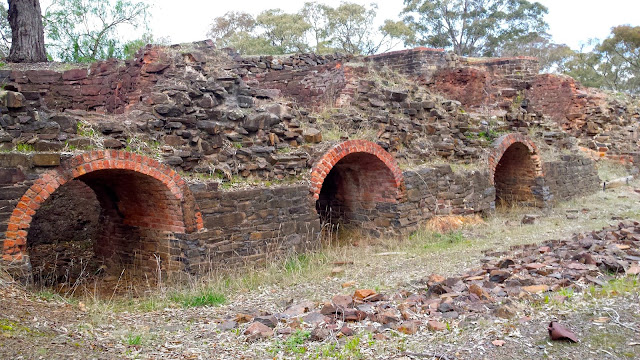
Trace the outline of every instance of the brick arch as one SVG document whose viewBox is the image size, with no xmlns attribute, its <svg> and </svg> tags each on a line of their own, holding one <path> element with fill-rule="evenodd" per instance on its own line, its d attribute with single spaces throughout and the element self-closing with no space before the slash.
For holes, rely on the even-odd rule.
<svg viewBox="0 0 640 360">
<path fill-rule="evenodd" d="M 534 142 L 525 135 L 520 133 L 510 133 L 502 136 L 494 141 L 493 148 L 488 157 L 488 162 L 490 173 L 490 180 L 492 185 L 494 184 L 495 178 L 494 180 L 495 171 L 500 161 L 507 150 L 513 145 L 517 143 L 520 143 L 527 147 L 528 150 L 531 155 L 531 159 L 535 165 L 535 172 L 536 176 L 542 177 L 543 175 L 542 165 L 538 149 Z"/>
<path fill-rule="evenodd" d="M 499 138 L 493 143 L 494 147 L 488 157 L 488 164 L 490 172 L 490 183 L 496 188 L 496 198 L 509 202 L 514 202 L 530 204 L 540 204 L 544 203 L 537 179 L 543 177 L 543 169 L 538 149 L 534 142 L 526 136 L 520 133 L 510 133 Z"/>
<path fill-rule="evenodd" d="M 404 179 L 402 171 L 398 166 L 392 155 L 378 145 L 370 141 L 364 140 L 349 140 L 336 145 L 328 151 L 316 162 L 311 171 L 311 186 L 310 190 L 314 199 L 318 200 L 325 179 L 329 173 L 337 163 L 348 155 L 360 153 L 369 154 L 381 161 L 388 168 L 392 175 L 395 187 L 398 189 L 398 199 L 402 198 L 405 189 L 404 184 Z"/>
<path fill-rule="evenodd" d="M 335 146 L 322 156 L 312 169 L 310 191 L 315 200 L 315 207 L 323 226 L 328 225 L 327 229 L 339 230 L 343 224 L 357 227 L 373 236 L 380 236 L 382 232 L 393 226 L 398 202 L 404 200 L 404 182 L 402 172 L 391 155 L 375 143 L 363 140 L 353 140 L 344 142 Z"/>
<path fill-rule="evenodd" d="M 58 168 L 50 170 L 41 175 L 20 199 L 9 220 L 3 246 L 3 261 L 22 261 L 26 249 L 28 232 L 34 215 L 43 203 L 61 186 L 75 179 L 86 181 L 97 194 L 103 193 L 102 205 L 111 201 L 105 191 L 113 193 L 113 188 L 130 202 L 122 206 L 112 203 L 113 210 L 129 216 L 125 225 L 143 227 L 151 231 L 178 233 L 189 233 L 203 229 L 202 216 L 186 183 L 175 171 L 151 158 L 129 152 L 110 150 L 105 151 L 97 150 L 75 156 L 64 161 Z M 148 202 L 146 212 L 137 213 L 136 205 L 144 201 Z M 164 204 L 151 203 L 158 199 L 163 200 Z M 132 190 L 126 187 L 131 183 L 136 185 Z M 120 183 L 121 179 L 128 179 L 130 183 Z M 152 213 L 158 212 L 158 217 L 152 218 Z M 147 191 L 138 191 L 149 186 Z"/>
</svg>

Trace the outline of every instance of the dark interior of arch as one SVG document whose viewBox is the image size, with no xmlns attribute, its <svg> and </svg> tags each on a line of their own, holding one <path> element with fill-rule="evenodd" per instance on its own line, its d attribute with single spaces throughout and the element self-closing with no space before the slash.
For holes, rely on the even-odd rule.
<svg viewBox="0 0 640 360">
<path fill-rule="evenodd" d="M 131 273 L 155 275 L 158 265 L 162 266 L 171 256 L 170 243 L 175 231 L 182 224 L 182 213 L 180 203 L 163 183 L 152 177 L 129 170 L 101 170 L 86 174 L 58 188 L 42 205 L 36 212 L 28 232 L 27 245 L 34 281 L 42 285 L 72 284 L 89 279 L 100 274 L 119 275 L 125 268 Z"/>
<path fill-rule="evenodd" d="M 496 193 L 496 200 L 497 204 L 508 205 L 514 204 L 535 205 L 535 198 L 532 190 L 535 184 L 535 164 L 527 146 L 522 143 L 514 143 L 505 152 L 498 163 L 494 174 L 494 178 Z"/>
<path fill-rule="evenodd" d="M 354 153 L 346 156 L 336 163 L 324 180 L 316 205 L 317 210 L 323 224 L 351 224 L 366 228 L 373 229 L 378 226 L 389 226 L 389 215 L 392 204 L 397 203 L 397 189 L 393 175 L 387 165 L 375 156 L 368 153 Z"/>
</svg>

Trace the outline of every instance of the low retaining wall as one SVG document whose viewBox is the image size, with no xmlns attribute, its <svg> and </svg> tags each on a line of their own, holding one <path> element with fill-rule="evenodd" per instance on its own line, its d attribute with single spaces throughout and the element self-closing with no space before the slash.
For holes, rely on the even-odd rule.
<svg viewBox="0 0 640 360">
<path fill-rule="evenodd" d="M 320 230 L 320 220 L 315 210 L 314 201 L 309 195 L 308 185 L 296 185 L 273 188 L 265 188 L 245 190 L 224 191 L 200 184 L 190 187 L 201 210 L 206 231 L 190 234 L 181 244 L 181 259 L 187 272 L 196 274 L 205 272 L 214 268 L 220 268 L 264 262 L 269 258 L 306 250 L 315 247 L 319 244 Z"/>
<path fill-rule="evenodd" d="M 590 159 L 575 155 L 565 155 L 559 161 L 547 162 L 543 164 L 545 176 L 545 185 L 549 187 L 549 191 L 553 196 L 554 202 L 568 200 L 574 197 L 593 193 L 599 189 L 600 180 L 598 176 L 594 161 Z"/>
<path fill-rule="evenodd" d="M 322 216 L 317 210 L 316 198 L 324 184 L 316 182 L 312 187 L 307 183 L 275 187 L 227 190 L 219 189 L 217 183 L 195 184 L 178 189 L 174 184 L 185 184 L 172 169 L 149 159 L 137 159 L 135 154 L 113 151 L 104 152 L 96 151 L 72 157 L 55 154 L 0 154 L 0 240 L 3 244 L 3 264 L 17 263 L 24 274 L 30 271 L 28 247 L 28 232 L 31 221 L 44 201 L 36 196 L 47 191 L 47 197 L 56 190 L 46 182 L 56 180 L 59 186 L 72 179 L 82 181 L 94 191 L 100 203 L 100 217 L 118 218 L 124 227 L 149 230 L 144 242 L 131 241 L 116 246 L 121 252 L 131 248 L 133 265 L 153 275 L 159 258 L 162 272 L 201 274 L 211 270 L 264 262 L 270 259 L 315 248 L 321 244 Z M 495 209 L 496 190 L 492 182 L 491 169 L 453 172 L 449 165 L 419 168 L 400 172 L 391 156 L 387 162 L 376 160 L 382 164 L 397 170 L 397 180 L 389 182 L 398 200 L 384 202 L 374 195 L 361 210 L 352 212 L 355 217 L 351 223 L 376 236 L 405 234 L 416 230 L 427 220 L 436 215 L 490 213 Z M 597 191 L 599 182 L 593 161 L 573 155 L 554 162 L 543 163 L 543 175 L 536 179 L 535 188 L 545 189 L 549 200 L 559 201 Z M 150 181 L 157 181 L 154 185 L 168 194 L 172 191 L 181 202 L 170 201 L 153 207 L 136 198 L 136 193 L 148 194 Z M 172 218 L 184 213 L 186 228 L 165 229 L 167 223 L 157 216 Z M 96 251 L 111 243 L 120 230 L 99 238 L 94 246 Z M 367 146 L 355 141 L 352 154 L 367 154 Z M 118 179 L 129 179 L 134 190 L 122 188 Z M 38 184 L 43 184 L 41 192 L 31 194 Z M 329 174 L 334 166 L 325 166 L 324 172 Z M 342 166 L 354 167 L 352 163 L 345 162 Z M 149 167 L 137 169 L 135 163 Z M 375 195 L 375 188 L 366 192 Z M 44 219 L 55 223 L 56 219 Z"/>
<path fill-rule="evenodd" d="M 406 185 L 407 201 L 399 205 L 397 223 L 401 227 L 403 232 L 409 232 L 417 230 L 425 221 L 436 215 L 458 215 L 491 212 L 495 207 L 495 188 L 490 184 L 488 171 L 469 171 L 454 173 L 449 165 L 444 165 L 432 168 L 423 168 L 404 172 Z"/>
</svg>

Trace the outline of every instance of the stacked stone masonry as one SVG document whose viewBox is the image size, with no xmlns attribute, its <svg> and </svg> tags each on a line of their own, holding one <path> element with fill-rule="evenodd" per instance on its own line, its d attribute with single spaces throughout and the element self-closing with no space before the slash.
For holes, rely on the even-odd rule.
<svg viewBox="0 0 640 360">
<path fill-rule="evenodd" d="M 248 264 L 320 246 L 324 232 L 338 224 L 358 227 L 375 236 L 403 234 L 417 229 L 435 215 L 490 213 L 499 199 L 541 206 L 597 190 L 598 182 L 593 161 L 574 156 L 543 164 L 537 146 L 522 133 L 501 136 L 494 144 L 476 135 L 482 131 L 464 109 L 492 101 L 512 103 L 527 94 L 530 106 L 554 113 L 579 112 L 586 106 L 594 113 L 601 102 L 591 95 L 586 101 L 577 88 L 537 74 L 537 61 L 527 58 L 481 60 L 460 58 L 436 49 L 420 48 L 356 59 L 339 55 L 318 56 L 307 54 L 279 57 L 223 57 L 218 63 L 211 60 L 218 55 L 207 41 L 186 50 L 148 47 L 133 60 L 123 64 L 112 61 L 93 64 L 89 69 L 8 71 L 0 72 L 8 87 L 0 95 L 0 147 L 30 144 L 35 154 L 0 153 L 0 234 L 4 262 L 28 268 L 31 223 L 40 208 L 57 189 L 79 181 L 94 194 L 99 206 L 99 236 L 94 244 L 95 254 L 148 272 L 156 268 L 159 257 L 163 273 L 177 271 L 198 274 L 217 268 Z M 425 91 L 384 88 L 367 76 L 369 66 L 384 66 L 414 78 L 431 90 L 439 90 L 455 100 L 438 100 Z M 226 180 L 241 178 L 291 182 L 287 185 L 228 190 L 211 179 L 188 184 L 177 171 L 222 176 Z M 432 158 L 477 161 L 487 156 L 486 166 L 476 171 L 453 172 L 449 165 L 431 167 L 406 165 Z M 130 130 L 159 147 L 153 158 L 122 150 L 131 143 Z M 89 119 L 104 139 L 98 145 L 108 150 L 90 150 L 95 144 L 80 127 Z M 345 106 L 323 120 L 312 108 L 318 104 L 336 104 Z M 321 123 L 347 130 L 347 134 L 324 140 Z M 562 93 L 567 85 L 572 90 L 565 100 L 552 102 L 552 95 L 539 96 L 544 89 Z M 347 140 L 355 128 L 364 132 L 367 139 Z M 589 115 L 582 114 L 580 132 L 589 127 Z M 71 156 L 61 149 L 86 149 Z"/>
<path fill-rule="evenodd" d="M 355 181 L 362 186 L 367 177 L 374 180 L 362 190 L 353 188 L 353 178 L 348 183 L 344 201 L 350 204 L 349 213 L 353 223 L 375 235 L 407 233 L 414 230 L 434 215 L 488 213 L 494 209 L 496 197 L 492 171 L 499 168 L 500 158 L 490 158 L 487 171 L 473 171 L 455 174 L 448 165 L 401 172 L 392 157 L 378 146 L 367 141 L 348 141 L 331 149 L 317 163 L 312 174 L 312 184 L 222 192 L 215 184 L 194 184 L 189 189 L 174 171 L 152 160 L 130 153 L 114 151 L 96 151 L 64 160 L 61 165 L 50 170 L 33 164 L 34 159 L 20 154 L 2 155 L 3 204 L 16 206 L 11 213 L 3 212 L 3 260 L 7 263 L 27 264 L 26 243 L 31 220 L 43 202 L 61 186 L 74 179 L 82 180 L 95 192 L 102 208 L 101 217 L 109 228 L 95 245 L 97 255 L 117 255 L 121 261 L 138 264 L 139 268 L 150 270 L 155 264 L 155 255 L 161 254 L 165 271 L 183 270 L 190 273 L 199 274 L 222 266 L 239 265 L 265 261 L 269 258 L 319 246 L 324 220 L 317 210 L 325 180 L 344 160 L 354 156 L 368 156 L 373 163 L 361 161 L 352 164 L 364 177 Z M 592 161 L 577 156 L 544 165 L 548 180 L 540 174 L 534 186 L 548 187 L 560 200 L 595 190 L 599 184 Z M 512 147 L 521 145 L 529 156 L 535 156 L 532 143 L 520 134 L 510 134 L 496 144 L 495 154 L 507 154 Z M 137 229 L 139 235 L 120 239 L 116 234 L 131 234 L 133 229 Z M 109 191 L 117 195 L 116 204 L 110 203 Z M 532 173 L 543 172 L 532 161 Z M 354 200 L 349 198 L 353 192 L 360 198 Z"/>
</svg>

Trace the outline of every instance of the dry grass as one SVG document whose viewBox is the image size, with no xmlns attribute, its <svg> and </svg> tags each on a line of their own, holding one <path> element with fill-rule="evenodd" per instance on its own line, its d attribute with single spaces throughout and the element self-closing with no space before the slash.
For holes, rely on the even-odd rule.
<svg viewBox="0 0 640 360">
<path fill-rule="evenodd" d="M 305 299 L 323 301 L 334 294 L 342 292 L 342 283 L 352 281 L 359 287 L 386 289 L 403 284 L 412 279 L 419 279 L 434 273 L 452 275 L 470 266 L 477 265 L 484 251 L 506 250 L 511 246 L 567 237 L 575 232 L 599 229 L 612 222 L 612 217 L 640 218 L 640 196 L 625 186 L 559 204 L 552 209 L 518 207 L 498 208 L 495 215 L 483 220 L 479 217 L 437 217 L 426 223 L 423 229 L 411 235 L 397 239 L 389 238 L 379 239 L 367 237 L 355 232 L 345 232 L 338 242 L 333 242 L 314 252 L 293 255 L 285 259 L 273 259 L 265 267 L 250 267 L 238 273 L 215 273 L 205 277 L 184 279 L 177 283 L 163 283 L 162 288 L 150 289 L 143 298 L 124 297 L 107 302 L 96 297 L 82 300 L 95 309 L 114 311 L 151 311 L 168 307 L 179 307 L 191 297 L 197 298 L 207 294 L 217 294 L 224 297 L 227 303 L 251 303 L 257 307 L 275 310 L 282 299 Z M 520 221 L 524 214 L 536 214 L 541 216 L 534 225 L 522 225 Z M 330 272 L 336 266 L 344 267 L 344 272 L 336 275 Z M 578 217 L 572 220 L 567 217 L 569 213 Z M 636 180 L 631 186 L 640 186 Z"/>
<path fill-rule="evenodd" d="M 202 343 L 200 336 L 206 333 L 225 356 L 216 354 L 213 358 L 288 358 L 281 349 L 276 356 L 270 353 L 286 346 L 267 341 L 248 344 L 234 332 L 215 332 L 213 322 L 249 309 L 273 313 L 283 311 L 290 302 L 325 301 L 337 294 L 353 293 L 354 287 L 369 288 L 385 292 L 394 291 L 434 273 L 449 277 L 480 264 L 484 251 L 502 251 L 514 245 L 564 238 L 573 233 L 598 229 L 616 220 L 611 217 L 640 218 L 640 195 L 633 191 L 640 183 L 634 180 L 631 187 L 623 186 L 564 203 L 547 210 L 520 207 L 498 208 L 495 215 L 485 219 L 446 217 L 431 220 L 422 230 L 399 239 L 389 238 L 375 239 L 348 231 L 316 252 L 294 255 L 285 259 L 272 259 L 266 266 L 225 274 L 220 273 L 201 278 L 189 277 L 178 283 L 158 283 L 141 297 L 125 296 L 103 299 L 99 298 L 65 299 L 68 308 L 86 307 L 88 311 L 82 321 L 74 317 L 64 326 L 95 330 L 76 330 L 86 338 L 100 334 L 117 348 L 109 347 L 114 357 L 136 346 L 149 355 L 164 344 L 183 343 L 212 358 L 211 345 Z M 602 305 L 620 310 L 624 304 L 610 296 L 615 292 L 637 292 L 637 288 L 616 284 L 602 291 L 586 292 L 592 301 L 568 310 L 546 303 L 526 309 L 526 314 L 535 317 L 532 322 L 525 324 L 505 320 L 498 323 L 481 319 L 442 333 L 425 332 L 414 336 L 397 336 L 385 341 L 369 342 L 365 335 L 356 337 L 361 343 L 353 345 L 354 352 L 372 356 L 391 356 L 401 351 L 423 352 L 434 349 L 452 354 L 463 347 L 486 342 L 487 337 L 503 337 L 508 342 L 504 349 L 486 347 L 481 354 L 493 353 L 495 359 L 522 358 L 540 358 L 544 351 L 559 356 L 572 348 L 556 345 L 552 350 L 546 342 L 546 322 L 549 316 L 560 316 L 572 321 L 589 321 L 591 311 L 602 311 Z M 325 343 L 305 343 L 311 354 L 320 354 L 319 358 L 340 357 L 357 358 L 345 355 L 346 343 L 338 343 L 333 350 Z M 584 336 L 586 341 L 614 354 L 623 354 L 610 346 L 624 347 L 624 343 L 612 338 L 604 345 L 589 336 Z M 522 225 L 519 220 L 527 213 L 537 213 L 540 217 L 534 225 Z M 336 266 L 343 267 L 343 272 L 331 273 Z M 40 346 L 49 347 L 51 340 L 45 339 Z M 353 287 L 342 288 L 345 282 L 354 282 Z M 567 214 L 576 215 L 576 219 L 568 219 Z M 547 348 L 541 351 L 536 341 Z M 59 302 L 60 298 L 52 297 L 51 302 Z M 531 348 L 522 342 L 534 344 Z M 611 324 L 610 332 L 617 325 Z"/>
<path fill-rule="evenodd" d="M 436 232 L 443 233 L 451 232 L 459 229 L 466 225 L 476 225 L 484 223 L 483 219 L 477 215 L 469 216 L 449 215 L 447 216 L 437 216 L 429 220 L 425 226 L 426 229 Z"/>
</svg>

